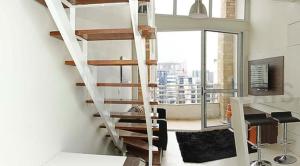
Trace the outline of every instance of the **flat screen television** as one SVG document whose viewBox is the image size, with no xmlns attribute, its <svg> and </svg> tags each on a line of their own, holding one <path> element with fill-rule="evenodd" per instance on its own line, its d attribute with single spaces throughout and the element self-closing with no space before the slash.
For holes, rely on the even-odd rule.
<svg viewBox="0 0 300 166">
<path fill-rule="evenodd" d="M 253 64 L 250 69 L 251 69 L 251 88 L 254 89 L 263 91 L 267 91 L 269 87 L 269 64 Z"/>
</svg>

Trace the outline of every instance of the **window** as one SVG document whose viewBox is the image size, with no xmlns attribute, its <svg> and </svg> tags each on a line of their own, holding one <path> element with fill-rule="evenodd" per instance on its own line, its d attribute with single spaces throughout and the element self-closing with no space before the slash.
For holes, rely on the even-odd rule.
<svg viewBox="0 0 300 166">
<path fill-rule="evenodd" d="M 157 82 L 159 83 L 158 87 L 158 91 L 157 100 L 162 104 L 184 104 L 201 103 L 200 82 L 201 77 L 200 73 L 201 61 L 201 31 L 183 31 L 181 32 L 159 32 L 157 36 L 158 38 L 158 48 L 159 56 L 158 61 Z"/>
<path fill-rule="evenodd" d="M 155 0 L 155 10 L 156 14 L 162 14 L 173 15 L 173 0 Z"/>
<path fill-rule="evenodd" d="M 209 18 L 218 18 L 237 19 L 244 19 L 245 0 L 202 0 L 202 2 L 206 8 Z M 184 16 L 188 16 L 190 11 L 191 6 L 195 3 L 195 0 L 157 0 L 155 1 L 156 5 L 156 13 L 158 14 L 173 15 Z M 212 9 L 212 11 L 209 10 Z"/>
<path fill-rule="evenodd" d="M 207 91 L 206 102 L 209 103 L 218 103 L 223 102 L 220 96 L 216 95 L 214 90 L 221 90 L 220 93 L 228 93 L 227 91 L 234 92 L 237 88 L 238 76 L 237 66 L 238 60 L 237 56 L 238 52 L 238 35 L 233 33 L 208 31 L 204 31 L 205 37 L 205 55 L 201 54 L 201 31 L 178 31 L 174 32 L 158 32 L 157 36 L 158 40 L 158 55 L 157 80 L 158 84 L 157 100 L 162 104 L 200 104 L 202 94 L 201 89 L 203 88 Z M 203 66 L 200 59 L 206 59 Z M 202 74 L 205 76 L 205 81 L 201 76 Z M 203 73 L 201 69 L 204 69 Z"/>
</svg>

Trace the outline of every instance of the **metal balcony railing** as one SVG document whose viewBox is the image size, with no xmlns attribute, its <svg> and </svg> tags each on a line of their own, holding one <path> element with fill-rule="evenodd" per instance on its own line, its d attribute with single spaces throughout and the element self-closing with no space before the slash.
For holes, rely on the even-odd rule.
<svg viewBox="0 0 300 166">
<path fill-rule="evenodd" d="M 163 85 L 158 85 L 158 87 L 156 93 L 156 100 L 161 104 L 200 104 L 201 102 L 201 85 L 197 84 L 167 84 Z M 206 102 L 211 103 L 217 103 L 219 102 L 219 98 L 217 94 L 210 94 L 206 96 Z"/>
</svg>

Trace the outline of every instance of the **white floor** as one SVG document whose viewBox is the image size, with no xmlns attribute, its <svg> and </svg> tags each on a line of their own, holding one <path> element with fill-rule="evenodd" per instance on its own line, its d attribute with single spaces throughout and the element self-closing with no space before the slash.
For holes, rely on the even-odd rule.
<svg viewBox="0 0 300 166">
<path fill-rule="evenodd" d="M 127 157 L 123 156 L 119 156 L 99 155 L 91 154 L 73 153 L 72 153 L 63 152 L 59 153 L 51 160 L 42 166 L 97 166 L 101 165 L 118 166 L 123 165 Z"/>
<path fill-rule="evenodd" d="M 163 156 L 162 166 L 188 166 L 192 165 L 205 166 L 241 166 L 236 164 L 236 158 L 232 158 L 226 159 L 210 162 L 198 164 L 188 163 L 184 163 L 182 159 L 177 141 L 176 137 L 175 132 L 169 132 L 168 135 L 169 136 L 168 141 L 168 147 L 167 151 L 164 152 L 164 158 Z M 275 145 L 270 145 L 272 146 L 267 146 L 263 151 L 263 159 L 265 159 L 271 162 L 272 162 L 273 166 L 283 166 L 273 162 L 274 155 L 275 156 L 281 154 L 281 146 Z M 298 162 L 294 164 L 288 165 L 289 166 L 300 166 L 300 156 L 296 156 L 298 157 Z M 251 154 L 251 158 L 254 159 L 256 158 L 256 152 L 255 154 Z"/>
<path fill-rule="evenodd" d="M 171 131 L 190 131 L 194 130 L 198 131 L 201 130 L 201 120 L 168 120 L 168 130 Z M 223 124 L 220 119 L 209 119 L 207 124 L 209 125 L 207 126 L 216 126 L 223 125 Z"/>
</svg>

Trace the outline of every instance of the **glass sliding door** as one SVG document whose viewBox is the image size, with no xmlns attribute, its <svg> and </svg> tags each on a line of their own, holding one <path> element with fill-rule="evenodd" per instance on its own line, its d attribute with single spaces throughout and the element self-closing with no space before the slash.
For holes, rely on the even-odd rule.
<svg viewBox="0 0 300 166">
<path fill-rule="evenodd" d="M 157 77 L 158 87 L 156 93 L 156 98 L 162 108 L 168 109 L 168 115 L 173 118 L 169 120 L 168 128 L 172 130 L 203 130 L 209 127 L 214 127 L 227 126 L 226 110 L 230 107 L 230 97 L 241 96 L 242 83 L 241 85 L 242 71 L 242 33 L 229 33 L 204 30 L 202 31 L 187 31 L 165 32 L 158 32 L 158 54 Z"/>
<path fill-rule="evenodd" d="M 202 117 L 202 130 L 208 127 L 225 126 L 228 124 L 226 113 L 230 106 L 230 97 L 234 97 L 240 95 L 240 91 L 239 84 L 242 72 L 242 68 L 237 68 L 240 64 L 242 55 L 241 54 L 241 34 L 221 32 L 211 31 L 203 31 L 202 40 L 202 48 L 204 48 L 202 51 L 202 77 L 201 82 L 202 90 L 202 98 L 201 103 L 202 107 L 201 111 Z"/>
</svg>

